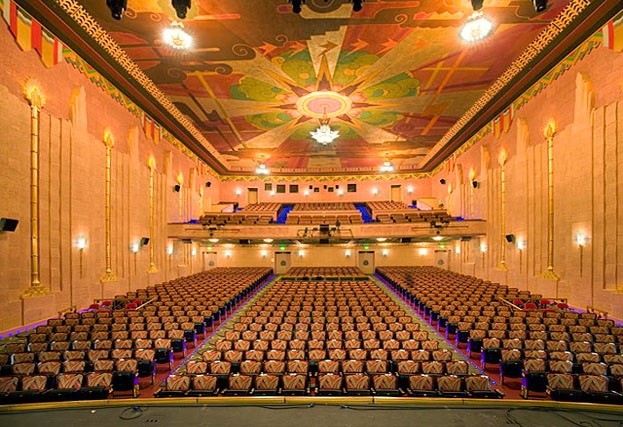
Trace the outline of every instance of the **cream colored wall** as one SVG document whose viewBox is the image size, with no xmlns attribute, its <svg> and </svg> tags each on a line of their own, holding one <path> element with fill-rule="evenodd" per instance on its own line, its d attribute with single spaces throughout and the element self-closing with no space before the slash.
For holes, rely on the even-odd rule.
<svg viewBox="0 0 623 427">
<path fill-rule="evenodd" d="M 409 205 L 413 199 L 431 196 L 431 186 L 429 178 L 399 179 L 386 179 L 380 176 L 373 180 L 364 181 L 356 180 L 330 180 L 326 179 L 322 181 L 296 180 L 284 180 L 277 177 L 248 182 L 224 181 L 221 185 L 221 201 L 235 202 L 244 207 L 247 203 L 247 188 L 258 188 L 260 202 L 294 203 L 299 202 L 338 202 L 381 201 L 391 199 L 391 185 L 400 185 L 402 201 Z M 272 183 L 272 189 L 276 190 L 276 184 L 285 184 L 287 193 L 279 193 L 273 194 L 265 189 L 265 182 Z M 346 192 L 348 183 L 357 184 L 357 192 L 351 193 Z M 297 184 L 299 188 L 299 193 L 289 193 L 289 184 Z M 319 192 L 316 193 L 309 189 L 310 186 L 319 188 Z M 341 195 L 337 193 L 336 185 L 345 192 Z M 335 192 L 329 192 L 328 187 L 333 187 Z M 309 190 L 309 194 L 305 195 L 303 190 Z"/>
<path fill-rule="evenodd" d="M 200 215 L 200 187 L 209 179 L 216 183 L 210 191 L 218 193 L 216 179 L 198 174 L 196 164 L 164 140 L 156 143 L 142 132 L 139 119 L 72 67 L 63 63 L 46 70 L 34 52 L 21 52 L 6 27 L 0 28 L 0 96 L 2 100 L 0 104 L 0 184 L 4 190 L 0 194 L 0 217 L 19 219 L 17 231 L 0 233 L 0 331 L 56 315 L 58 311 L 74 305 L 80 308 L 87 306 L 95 299 L 108 297 L 176 277 L 177 271 L 162 268 L 168 262 L 166 224 L 181 217 L 186 220 Z M 21 90 L 28 78 L 34 78 L 46 99 L 41 115 L 39 162 L 40 280 L 45 296 L 25 296 L 31 285 L 30 219 L 31 187 L 30 155 L 31 139 L 30 107 Z M 106 149 L 103 142 L 106 128 L 113 137 L 115 142 L 111 154 L 111 269 L 117 280 L 102 282 L 106 267 L 105 198 Z M 154 230 L 150 236 L 150 171 L 148 166 L 150 157 L 155 160 L 154 183 Z M 130 245 L 142 237 L 151 237 L 151 241 L 135 255 L 130 252 Z M 175 265 L 184 265 L 188 258 L 184 251 L 176 251 L 171 258 Z M 178 174 L 183 176 L 182 202 L 172 188 Z M 76 239 L 86 238 L 87 246 L 82 252 L 76 248 Z M 151 248 L 153 248 L 156 271 L 149 273 Z"/>
<path fill-rule="evenodd" d="M 212 249 L 196 246 L 198 256 L 193 258 L 193 271 L 200 271 L 204 268 L 199 252 L 208 250 L 217 252 L 217 265 L 221 267 L 246 266 L 255 266 L 274 267 L 274 252 L 282 251 L 278 245 L 256 246 L 230 246 L 216 245 Z M 287 246 L 283 251 L 291 252 L 291 262 L 293 267 L 344 266 L 357 266 L 357 253 L 364 250 L 363 246 L 321 246 L 307 246 L 300 248 L 296 246 Z M 436 246 L 418 246 L 414 244 L 394 245 L 383 245 L 371 244 L 368 250 L 375 252 L 375 266 L 422 265 L 434 265 L 435 261 L 434 250 Z M 346 250 L 350 250 L 351 256 L 346 256 Z M 383 250 L 387 250 L 387 255 L 383 255 Z M 299 257 L 300 249 L 304 253 Z M 420 249 L 426 249 L 425 254 Z M 267 254 L 264 258 L 263 251 Z"/>
<path fill-rule="evenodd" d="M 480 253 L 478 240 L 461 243 L 460 264 L 453 264 L 453 269 L 548 296 L 568 298 L 571 304 L 581 307 L 592 306 L 623 319 L 623 208 L 623 73 L 623 54 L 599 47 L 555 81 L 518 111 L 510 130 L 499 138 L 489 134 L 457 159 L 454 172 L 445 170 L 433 178 L 433 190 L 439 199 L 444 199 L 454 214 L 487 219 L 486 254 Z M 547 140 L 543 133 L 550 122 L 556 124 L 553 139 L 553 258 L 548 263 L 548 161 Z M 526 248 L 521 251 L 503 238 L 507 234 L 514 234 L 517 240 L 525 242 Z M 501 153 L 506 153 L 507 160 L 504 166 L 504 195 L 505 209 L 502 209 L 502 178 Z M 576 241 L 577 234 L 587 235 L 587 245 L 580 250 Z M 480 183 L 480 188 L 473 189 L 469 181 L 470 172 Z M 558 280 L 544 277 L 550 263 Z M 437 183 L 443 176 L 448 182 L 445 187 Z M 500 268 L 503 259 L 508 269 Z"/>
</svg>

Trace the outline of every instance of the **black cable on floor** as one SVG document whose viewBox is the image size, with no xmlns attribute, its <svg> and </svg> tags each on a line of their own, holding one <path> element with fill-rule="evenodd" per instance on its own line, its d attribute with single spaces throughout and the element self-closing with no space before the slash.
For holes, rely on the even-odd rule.
<svg viewBox="0 0 623 427">
<path fill-rule="evenodd" d="M 136 419 L 142 416 L 144 412 L 142 408 L 138 406 L 134 406 L 134 407 L 127 408 L 123 410 L 119 416 L 120 420 L 131 420 Z"/>
</svg>

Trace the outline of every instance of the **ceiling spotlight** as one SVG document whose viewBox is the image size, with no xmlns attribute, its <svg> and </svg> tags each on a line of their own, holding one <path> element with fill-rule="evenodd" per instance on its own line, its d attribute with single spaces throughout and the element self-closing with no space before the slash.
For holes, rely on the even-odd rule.
<svg viewBox="0 0 623 427">
<path fill-rule="evenodd" d="M 475 42 L 483 39 L 490 35 L 493 28 L 493 23 L 480 12 L 476 12 L 470 16 L 460 32 L 460 37 L 467 42 Z"/>
<path fill-rule="evenodd" d="M 112 18 L 119 20 L 123 17 L 122 16 L 127 8 L 127 0 L 106 0 L 107 6 L 110 10 Z"/>
<path fill-rule="evenodd" d="M 544 11 L 547 7 L 547 0 L 533 0 L 533 5 L 537 13 L 540 12 Z"/>
<path fill-rule="evenodd" d="M 172 5 L 176 12 L 177 17 L 180 19 L 185 19 L 187 15 L 187 11 L 190 9 L 191 5 L 191 0 L 172 0 Z"/>
<path fill-rule="evenodd" d="M 353 0 L 353 10 L 354 12 L 358 12 L 362 10 L 362 4 L 364 0 Z"/>
<path fill-rule="evenodd" d="M 476 11 L 480 10 L 483 6 L 484 0 L 471 0 L 472 7 L 474 11 Z"/>
<path fill-rule="evenodd" d="M 292 9 L 293 13 L 299 14 L 301 12 L 302 8 L 302 4 L 304 4 L 305 0 L 289 0 L 289 1 L 292 5 Z"/>
<path fill-rule="evenodd" d="M 163 39 L 166 44 L 170 47 L 174 49 L 185 50 L 191 47 L 192 41 L 192 37 L 188 33 L 184 31 L 184 27 L 182 23 L 178 22 L 173 22 L 170 28 L 166 28 L 163 32 Z M 205 187 L 209 187 L 211 184 L 208 182 Z"/>
</svg>

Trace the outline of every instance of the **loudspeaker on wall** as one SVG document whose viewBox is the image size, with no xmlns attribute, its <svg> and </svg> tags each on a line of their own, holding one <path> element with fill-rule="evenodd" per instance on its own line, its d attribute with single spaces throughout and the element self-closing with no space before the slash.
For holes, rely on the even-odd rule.
<svg viewBox="0 0 623 427">
<path fill-rule="evenodd" d="M 506 241 L 510 243 L 514 243 L 515 242 L 515 238 L 514 234 L 507 234 L 506 236 L 505 234 Z"/>
<path fill-rule="evenodd" d="M 5 231 L 10 232 L 14 232 L 20 220 L 8 218 L 0 218 L 0 232 Z"/>
<path fill-rule="evenodd" d="M 140 242 L 142 246 L 144 246 L 148 244 L 150 239 L 148 237 L 145 237 L 141 238 Z"/>
</svg>

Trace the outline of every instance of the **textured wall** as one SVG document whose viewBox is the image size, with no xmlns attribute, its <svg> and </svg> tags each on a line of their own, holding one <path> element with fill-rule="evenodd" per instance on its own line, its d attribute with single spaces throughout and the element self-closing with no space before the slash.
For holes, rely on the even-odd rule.
<svg viewBox="0 0 623 427">
<path fill-rule="evenodd" d="M 63 63 L 48 69 L 44 67 L 35 53 L 20 51 L 4 24 L 0 30 L 0 95 L 0 128 L 2 132 L 0 142 L 0 217 L 16 218 L 20 221 L 16 232 L 0 234 L 0 331 L 52 316 L 72 305 L 84 307 L 97 298 L 107 297 L 168 279 L 176 272 L 161 268 L 167 260 L 166 222 L 199 216 L 201 206 L 200 187 L 204 187 L 204 202 L 209 201 L 218 190 L 218 183 L 207 189 L 204 182 L 215 179 L 199 175 L 193 162 L 164 140 L 156 144 L 143 133 L 138 119 L 72 67 Z M 52 292 L 47 296 L 21 298 L 31 283 L 30 232 L 30 141 L 31 129 L 29 104 L 22 92 L 22 86 L 30 78 L 34 78 L 47 100 L 41 113 L 39 162 L 40 278 L 43 288 Z M 106 149 L 103 141 L 106 128 L 115 139 L 111 154 L 111 267 L 118 280 L 101 283 L 106 268 L 105 195 Z M 149 158 L 155 159 L 154 188 L 154 232 L 149 245 L 142 247 L 136 255 L 130 252 L 130 244 L 150 235 Z M 151 245 L 153 247 L 155 264 L 159 271 L 148 275 Z M 178 251 L 171 256 L 176 265 L 184 262 L 184 252 Z M 173 193 L 173 186 L 180 175 L 184 187 L 180 193 Z M 76 247 L 76 239 L 86 238 L 87 246 L 81 253 Z"/>
<path fill-rule="evenodd" d="M 510 129 L 498 138 L 490 133 L 458 158 L 454 171 L 445 170 L 433 178 L 434 194 L 445 199 L 455 215 L 487 219 L 486 254 L 480 252 L 478 240 L 466 243 L 460 256 L 462 265 L 452 264 L 455 269 L 547 296 L 568 298 L 571 304 L 581 307 L 592 306 L 608 312 L 614 317 L 623 318 L 623 193 L 623 74 L 623 54 L 600 47 L 556 80 L 518 111 Z M 548 267 L 548 158 L 547 141 L 544 132 L 549 121 L 556 124 L 553 145 L 553 270 L 560 280 L 545 279 L 541 277 Z M 517 245 L 506 242 L 505 234 L 513 234 L 527 246 L 520 252 Z M 507 158 L 504 168 L 504 209 L 502 209 L 502 180 L 500 156 L 504 152 Z M 588 240 L 582 251 L 576 242 L 577 234 L 584 234 Z M 473 189 L 470 184 L 470 172 L 480 183 L 479 189 Z M 436 183 L 442 176 L 450 182 L 444 187 Z M 507 271 L 499 267 L 502 259 L 506 261 Z"/>
</svg>

